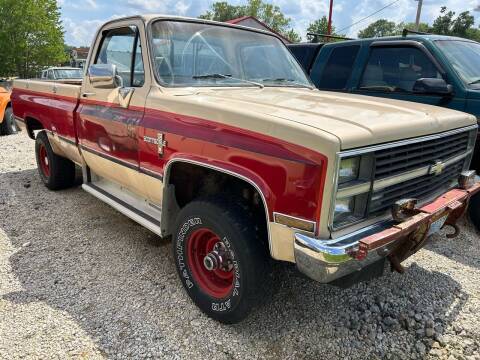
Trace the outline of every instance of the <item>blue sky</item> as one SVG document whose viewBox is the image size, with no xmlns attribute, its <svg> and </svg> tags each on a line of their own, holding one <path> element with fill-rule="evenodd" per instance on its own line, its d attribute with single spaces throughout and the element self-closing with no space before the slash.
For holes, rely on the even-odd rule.
<svg viewBox="0 0 480 360">
<path fill-rule="evenodd" d="M 61 8 L 66 40 L 67 44 L 78 46 L 83 45 L 89 45 L 96 30 L 103 22 L 112 18 L 128 15 L 147 13 L 156 13 L 178 15 L 195 17 L 205 12 L 215 0 L 208 0 L 110 0 L 57 0 Z M 265 0 L 279 6 L 286 15 L 291 18 L 293 27 L 303 36 L 309 23 L 327 14 L 329 0 Z M 334 0 L 334 11 L 333 22 L 337 29 L 346 27 L 390 3 L 395 0 Z M 399 0 L 394 5 L 363 22 L 345 31 L 348 36 L 354 36 L 371 22 L 383 18 L 398 22 L 402 21 L 411 22 L 415 20 L 417 4 L 416 0 Z M 444 5 L 457 12 L 474 9 L 480 7 L 480 0 L 424 0 L 422 15 L 422 21 L 431 23 L 438 14 L 441 6 Z M 230 0 L 230 4 L 242 4 L 247 0 Z M 474 12 L 475 17 L 480 19 L 480 12 Z"/>
</svg>

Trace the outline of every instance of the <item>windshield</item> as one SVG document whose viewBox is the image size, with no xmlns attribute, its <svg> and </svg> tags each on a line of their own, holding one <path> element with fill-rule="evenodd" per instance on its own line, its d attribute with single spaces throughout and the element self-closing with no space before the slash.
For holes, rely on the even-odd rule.
<svg viewBox="0 0 480 360">
<path fill-rule="evenodd" d="M 55 78 L 58 79 L 80 79 L 82 78 L 82 74 L 81 69 L 55 69 Z"/>
<path fill-rule="evenodd" d="M 279 39 L 275 37 L 255 32 L 215 25 L 190 22 L 170 21 L 157 21 L 152 26 L 152 50 L 155 69 L 158 81 L 162 84 L 168 86 L 280 86 L 303 87 L 311 87 L 312 85 L 297 62 Z"/>
<path fill-rule="evenodd" d="M 464 82 L 469 85 L 476 88 L 480 88 L 480 43 L 457 40 L 440 40 L 436 42 L 437 46 L 441 49 L 452 65 L 457 73 Z"/>
</svg>

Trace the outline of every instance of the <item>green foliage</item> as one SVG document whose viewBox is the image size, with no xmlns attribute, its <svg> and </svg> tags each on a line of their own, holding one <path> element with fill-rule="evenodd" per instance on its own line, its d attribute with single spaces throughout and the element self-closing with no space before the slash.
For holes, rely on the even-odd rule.
<svg viewBox="0 0 480 360">
<path fill-rule="evenodd" d="M 67 60 L 64 48 L 63 28 L 61 24 L 59 7 L 56 0 L 0 0 L 0 76 L 19 76 L 25 78 L 35 76 L 41 68 L 61 63 Z"/>
<path fill-rule="evenodd" d="M 449 11 L 444 5 L 440 11 L 440 15 L 436 18 L 431 26 L 425 23 L 420 23 L 418 31 L 436 34 L 462 37 L 480 41 L 480 30 L 474 27 L 475 21 L 474 16 L 468 11 L 463 12 L 456 16 L 455 12 Z M 403 23 L 396 24 L 393 22 L 383 19 L 381 19 L 371 24 L 366 28 L 360 31 L 358 35 L 359 38 L 380 37 L 385 36 L 400 35 L 405 27 L 406 29 L 415 30 L 415 23 Z"/>
<path fill-rule="evenodd" d="M 223 22 L 244 16 L 252 16 L 263 22 L 271 28 L 293 42 L 297 42 L 301 40 L 301 36 L 291 28 L 291 19 L 286 17 L 281 11 L 279 7 L 275 5 L 263 2 L 263 0 L 248 0 L 247 5 L 231 5 L 226 2 L 217 2 L 213 3 L 210 9 L 204 14 L 199 16 L 199 18 Z"/>
<path fill-rule="evenodd" d="M 389 21 L 385 19 L 380 19 L 369 25 L 358 33 L 358 38 L 367 38 L 380 37 L 397 35 L 399 31 L 399 27 L 395 22 Z"/>
<path fill-rule="evenodd" d="M 327 34 L 328 32 L 328 20 L 326 16 L 321 17 L 323 18 L 318 19 L 309 25 L 307 29 L 307 33 L 322 34 Z M 332 23 L 331 34 L 331 35 L 338 36 L 345 36 L 343 35 L 337 34 L 335 31 L 335 27 Z M 315 37 L 307 34 L 307 38 L 309 41 L 313 41 Z M 329 40 L 332 41 L 336 41 L 334 40 Z"/>
<path fill-rule="evenodd" d="M 455 18 L 455 12 L 451 11 L 447 11 L 447 7 L 443 6 L 440 11 L 441 15 L 436 18 L 431 29 L 433 33 L 452 36 L 467 37 L 468 32 L 471 36 L 475 31 L 479 31 L 476 29 L 472 28 L 475 22 L 474 17 L 469 11 L 462 12 Z"/>
</svg>

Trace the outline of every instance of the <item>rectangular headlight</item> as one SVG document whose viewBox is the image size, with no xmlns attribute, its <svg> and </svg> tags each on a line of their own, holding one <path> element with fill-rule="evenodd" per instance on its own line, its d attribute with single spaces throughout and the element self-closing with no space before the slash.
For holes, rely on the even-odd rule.
<svg viewBox="0 0 480 360">
<path fill-rule="evenodd" d="M 360 157 L 353 157 L 351 158 L 342 159 L 340 163 L 338 183 L 339 185 L 351 181 L 358 179 L 360 164 Z"/>
<path fill-rule="evenodd" d="M 334 230 L 339 229 L 358 222 L 364 219 L 366 215 L 366 210 L 372 181 L 374 160 L 371 153 L 366 153 L 359 156 L 351 156 L 340 159 L 338 166 L 338 174 L 336 194 L 334 199 L 334 204 L 332 207 L 332 226 Z"/>
</svg>

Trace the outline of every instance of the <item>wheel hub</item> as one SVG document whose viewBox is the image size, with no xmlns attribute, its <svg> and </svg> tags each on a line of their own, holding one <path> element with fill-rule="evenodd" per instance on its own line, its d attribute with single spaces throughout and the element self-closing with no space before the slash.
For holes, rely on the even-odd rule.
<svg viewBox="0 0 480 360">
<path fill-rule="evenodd" d="M 231 253 L 226 249 L 225 245 L 221 242 L 217 242 L 214 246 L 213 250 L 205 256 L 203 261 L 205 268 L 209 271 L 213 271 L 218 269 L 227 272 L 233 270 L 233 264 L 231 258 Z"/>
</svg>

